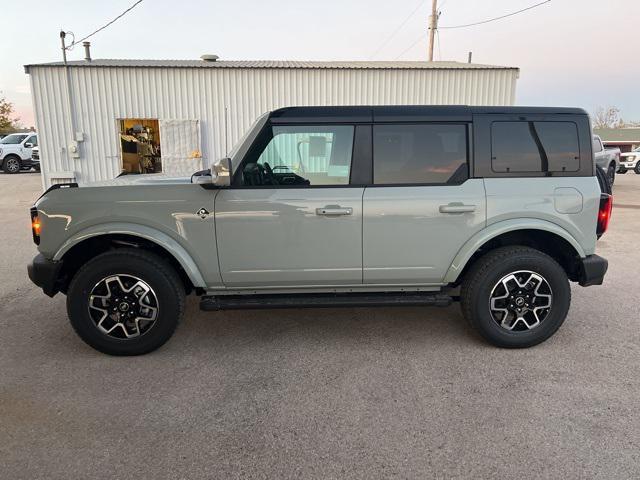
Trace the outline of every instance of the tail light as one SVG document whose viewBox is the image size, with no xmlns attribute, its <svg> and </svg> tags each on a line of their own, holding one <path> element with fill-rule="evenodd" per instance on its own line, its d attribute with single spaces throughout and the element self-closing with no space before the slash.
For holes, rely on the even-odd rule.
<svg viewBox="0 0 640 480">
<path fill-rule="evenodd" d="M 599 209 L 598 213 L 597 230 L 597 237 L 600 238 L 606 231 L 608 227 L 612 212 L 613 202 L 613 196 L 609 194 L 602 193 L 600 199 Z"/>
<path fill-rule="evenodd" d="M 31 226 L 32 230 L 33 240 L 36 245 L 40 245 L 41 224 L 38 213 L 37 209 L 33 206 L 30 210 L 31 218 Z"/>
</svg>

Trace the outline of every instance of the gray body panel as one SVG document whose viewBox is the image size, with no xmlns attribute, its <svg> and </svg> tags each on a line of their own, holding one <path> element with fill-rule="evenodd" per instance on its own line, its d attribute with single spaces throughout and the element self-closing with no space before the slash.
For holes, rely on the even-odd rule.
<svg viewBox="0 0 640 480">
<path fill-rule="evenodd" d="M 44 233 L 39 249 L 48 259 L 59 260 L 74 245 L 91 237 L 110 234 L 125 234 L 153 241 L 168 250 L 184 268 L 194 285 L 219 293 L 249 293 L 253 291 L 376 291 L 401 289 L 427 290 L 456 281 L 465 264 L 479 247 L 496 236 L 510 231 L 536 229 L 551 232 L 567 240 L 581 257 L 595 253 L 595 222 L 598 208 L 599 188 L 595 177 L 530 179 L 471 179 L 458 186 L 440 186 L 292 189 L 251 189 L 235 188 L 212 190 L 185 183 L 149 185 L 100 186 L 53 190 L 37 202 Z M 316 209 L 330 206 L 353 208 L 351 215 L 329 216 L 317 215 Z M 476 205 L 474 212 L 442 213 L 439 207 L 450 204 Z M 203 219 L 196 212 L 204 207 L 211 213 Z"/>
<path fill-rule="evenodd" d="M 440 284 L 453 259 L 468 238 L 484 228 L 486 220 L 484 179 L 471 179 L 460 185 L 444 186 L 396 186 L 367 188 L 364 195 L 363 254 L 365 283 L 388 284 Z M 470 207 L 468 212 L 440 212 L 441 207 L 458 204 Z"/>
<path fill-rule="evenodd" d="M 362 283 L 362 197 L 364 189 L 355 187 L 310 189 L 298 188 L 224 189 L 216 196 L 215 211 L 220 265 L 223 279 L 226 287 L 272 287 L 295 286 L 350 285 Z M 328 215 L 318 214 L 317 210 L 325 207 L 348 208 L 352 213 L 345 215 Z"/>
<path fill-rule="evenodd" d="M 168 250 L 181 264 L 196 286 L 221 286 L 221 280 L 216 257 L 214 216 L 210 215 L 203 219 L 196 212 L 203 207 L 213 213 L 215 191 L 206 190 L 197 185 L 180 183 L 173 184 L 162 182 L 157 185 L 100 186 L 53 190 L 36 202 L 44 234 L 38 249 L 48 258 L 59 260 L 74 245 L 90 237 L 108 234 L 120 234 L 136 236 L 153 241 Z"/>
<path fill-rule="evenodd" d="M 597 219 L 600 195 L 600 187 L 595 177 L 552 177 L 542 178 L 484 179 L 487 195 L 487 226 L 501 222 L 517 220 L 524 224 L 529 220 L 538 220 L 558 227 L 565 233 L 561 235 L 568 240 L 582 257 L 595 253 L 596 237 L 595 219 Z"/>
</svg>

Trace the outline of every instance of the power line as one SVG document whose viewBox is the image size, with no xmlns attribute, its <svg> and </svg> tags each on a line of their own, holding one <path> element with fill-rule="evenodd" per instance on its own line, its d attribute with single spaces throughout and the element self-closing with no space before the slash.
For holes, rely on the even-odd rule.
<svg viewBox="0 0 640 480">
<path fill-rule="evenodd" d="M 136 2 L 123 12 L 115 18 L 103 26 L 81 39 L 77 41 L 74 40 L 67 48 L 68 49 L 72 48 L 76 44 L 80 43 L 86 40 L 97 33 L 103 30 L 112 24 L 125 15 L 144 0 L 137 0 Z"/>
<path fill-rule="evenodd" d="M 396 60 L 400 57 L 406 53 L 418 44 L 420 40 L 421 40 L 424 38 L 424 34 L 421 34 L 409 47 L 404 50 L 393 59 Z"/>
<path fill-rule="evenodd" d="M 422 0 L 417 6 L 403 21 L 393 32 L 378 48 L 373 54 L 369 57 L 370 59 L 376 56 L 389 42 L 404 26 L 418 11 L 426 2 L 428 0 Z"/>
<path fill-rule="evenodd" d="M 439 26 L 438 29 L 452 29 L 469 27 L 483 24 L 506 18 L 515 15 L 532 9 L 547 3 L 551 2 L 551 0 L 545 0 L 545 1 L 535 4 L 523 9 L 504 15 L 473 23 L 461 25 L 451 26 Z"/>
</svg>

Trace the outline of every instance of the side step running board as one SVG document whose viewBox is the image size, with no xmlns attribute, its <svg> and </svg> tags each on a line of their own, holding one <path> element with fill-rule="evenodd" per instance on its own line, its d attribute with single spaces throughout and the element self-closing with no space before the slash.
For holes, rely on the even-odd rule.
<svg viewBox="0 0 640 480">
<path fill-rule="evenodd" d="M 242 309 L 289 308 L 297 308 L 310 307 L 314 308 L 327 307 L 357 307 L 380 306 L 438 306 L 445 307 L 450 305 L 453 299 L 452 297 L 441 293 L 380 293 L 374 294 L 370 293 L 324 294 L 282 294 L 238 295 L 202 296 L 199 309 L 207 311 Z"/>
</svg>

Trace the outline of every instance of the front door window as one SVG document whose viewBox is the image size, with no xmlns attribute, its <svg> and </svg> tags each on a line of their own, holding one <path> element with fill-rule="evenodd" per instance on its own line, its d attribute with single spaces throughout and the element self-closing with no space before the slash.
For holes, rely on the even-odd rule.
<svg viewBox="0 0 640 480">
<path fill-rule="evenodd" d="M 241 183 L 245 186 L 279 185 L 286 186 L 345 185 L 349 184 L 351 162 L 353 146 L 354 127 L 343 125 L 329 125 L 325 126 L 277 126 L 269 127 L 263 142 L 266 146 L 253 158 L 249 158 L 242 167 Z"/>
</svg>

